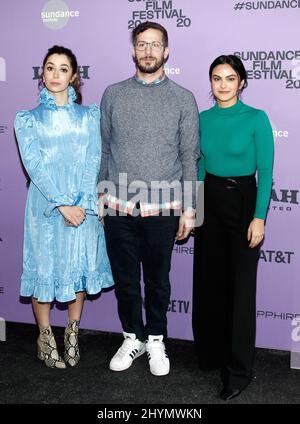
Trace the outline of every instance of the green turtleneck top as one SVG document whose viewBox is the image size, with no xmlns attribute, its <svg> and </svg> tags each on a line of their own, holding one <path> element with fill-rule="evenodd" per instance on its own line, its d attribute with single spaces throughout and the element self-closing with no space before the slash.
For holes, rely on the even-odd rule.
<svg viewBox="0 0 300 424">
<path fill-rule="evenodd" d="M 265 112 L 249 106 L 238 100 L 236 104 L 227 108 L 220 108 L 217 103 L 210 109 L 200 113 L 200 138 L 201 158 L 199 164 L 199 180 L 204 181 L 206 171 L 214 175 L 228 177 L 251 175 L 257 171 L 258 183 L 258 187 L 255 212 L 254 217 L 258 218 L 265 219 L 269 202 L 272 184 L 272 174 L 274 150 L 274 146 L 272 129 L 268 118 Z"/>
</svg>

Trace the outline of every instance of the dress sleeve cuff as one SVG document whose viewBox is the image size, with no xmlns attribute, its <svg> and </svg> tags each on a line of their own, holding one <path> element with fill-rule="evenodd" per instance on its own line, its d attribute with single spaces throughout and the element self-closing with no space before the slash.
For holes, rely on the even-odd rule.
<svg viewBox="0 0 300 424">
<path fill-rule="evenodd" d="M 92 215 L 98 215 L 98 197 L 97 193 L 92 194 L 90 193 L 86 193 L 80 192 L 82 193 L 79 193 L 75 201 L 74 205 L 77 205 L 85 209 L 86 213 Z"/>
<path fill-rule="evenodd" d="M 44 216 L 48 217 L 47 218 L 51 216 L 55 216 L 59 214 L 59 212 L 57 208 L 60 206 L 72 206 L 74 205 L 76 201 L 76 197 L 75 196 L 62 195 L 49 199 L 47 206 L 44 212 Z"/>
</svg>

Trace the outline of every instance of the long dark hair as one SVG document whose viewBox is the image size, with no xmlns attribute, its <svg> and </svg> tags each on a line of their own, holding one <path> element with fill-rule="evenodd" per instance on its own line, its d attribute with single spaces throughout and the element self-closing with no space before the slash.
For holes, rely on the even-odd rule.
<svg viewBox="0 0 300 424">
<path fill-rule="evenodd" d="M 235 55 L 221 55 L 214 60 L 210 66 L 209 71 L 209 77 L 210 81 L 211 81 L 213 69 L 217 66 L 221 64 L 227 64 L 231 66 L 237 74 L 239 78 L 240 82 L 244 80 L 244 84 L 243 86 L 239 91 L 240 94 L 248 85 L 247 77 L 247 73 L 243 63 L 239 57 Z"/>
<path fill-rule="evenodd" d="M 65 55 L 69 58 L 70 63 L 72 70 L 72 74 L 73 76 L 76 72 L 76 76 L 74 80 L 70 85 L 72 85 L 75 91 L 77 96 L 76 103 L 80 104 L 82 103 L 82 99 L 81 88 L 82 85 L 79 72 L 78 71 L 78 66 L 76 57 L 73 52 L 69 49 L 65 47 L 56 45 L 52 46 L 54 47 L 49 48 L 47 53 L 43 61 L 43 68 L 44 68 L 47 61 L 50 56 L 54 54 Z M 42 88 L 44 87 L 43 78 L 43 72 L 40 78 L 39 83 L 39 87 Z"/>
</svg>

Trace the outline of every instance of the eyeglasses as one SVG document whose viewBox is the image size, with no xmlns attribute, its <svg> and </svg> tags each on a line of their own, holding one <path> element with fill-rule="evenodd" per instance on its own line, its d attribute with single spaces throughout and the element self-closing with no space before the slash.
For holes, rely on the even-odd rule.
<svg viewBox="0 0 300 424">
<path fill-rule="evenodd" d="M 160 42 L 157 41 L 151 42 L 138 41 L 135 45 L 136 50 L 141 51 L 147 50 L 146 49 L 148 45 L 152 50 L 157 52 L 161 50 L 164 46 L 164 44 Z"/>
</svg>

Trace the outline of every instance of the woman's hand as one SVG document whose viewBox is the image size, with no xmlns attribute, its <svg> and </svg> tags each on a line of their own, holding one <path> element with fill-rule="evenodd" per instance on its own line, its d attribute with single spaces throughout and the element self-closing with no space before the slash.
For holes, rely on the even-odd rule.
<svg viewBox="0 0 300 424">
<path fill-rule="evenodd" d="M 248 229 L 247 236 L 248 241 L 250 241 L 249 247 L 252 248 L 256 247 L 257 245 L 261 243 L 264 237 L 264 219 L 254 218 L 251 222 Z"/>
<path fill-rule="evenodd" d="M 82 208 L 78 206 L 60 206 L 58 208 L 60 212 L 69 223 L 76 227 L 80 225 L 85 220 L 86 214 L 85 210 Z"/>
</svg>

